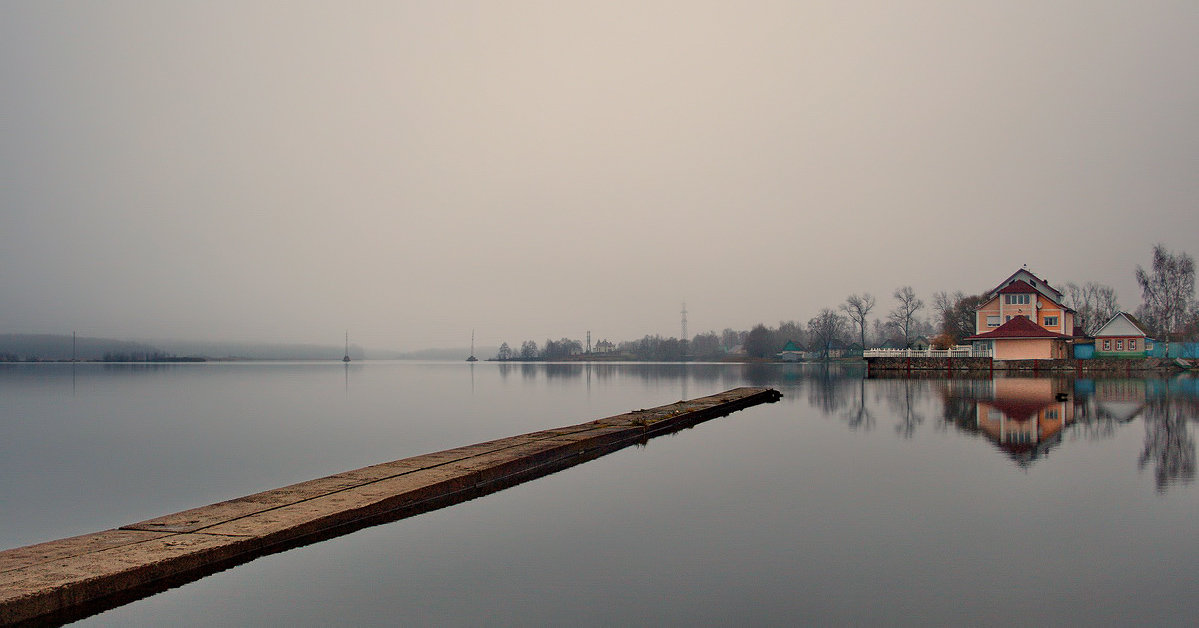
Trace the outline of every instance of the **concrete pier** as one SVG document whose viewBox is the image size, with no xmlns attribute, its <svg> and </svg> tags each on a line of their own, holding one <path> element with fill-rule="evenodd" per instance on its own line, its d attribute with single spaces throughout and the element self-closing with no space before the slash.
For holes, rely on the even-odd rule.
<svg viewBox="0 0 1199 628">
<path fill-rule="evenodd" d="M 64 622 L 90 615 L 265 555 L 468 500 L 590 460 L 607 453 L 756 404 L 778 400 L 782 394 L 767 388 L 738 388 L 719 394 L 564 427 L 521 435 L 371 466 L 99 532 L 0 552 L 0 625 L 27 621 Z"/>
</svg>

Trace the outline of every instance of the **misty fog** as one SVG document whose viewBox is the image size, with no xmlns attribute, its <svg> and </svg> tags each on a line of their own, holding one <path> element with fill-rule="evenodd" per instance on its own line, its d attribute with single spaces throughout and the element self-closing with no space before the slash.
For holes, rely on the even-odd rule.
<svg viewBox="0 0 1199 628">
<path fill-rule="evenodd" d="M 1199 12 L 1192 2 L 689 2 L 663 2 L 133 2 L 0 4 L 0 73 L 5 89 L 0 118 L 0 333 L 71 333 L 111 337 L 340 344 L 345 330 L 361 346 L 408 350 L 467 345 L 473 328 L 480 346 L 532 339 L 678 335 L 680 303 L 686 301 L 691 333 L 808 317 L 853 293 L 870 292 L 885 303 L 896 286 L 977 293 L 1024 265 L 1052 283 L 1098 281 L 1115 287 L 1128 310 L 1141 301 L 1132 273 L 1158 242 L 1196 256 L 1199 143 Z"/>
</svg>

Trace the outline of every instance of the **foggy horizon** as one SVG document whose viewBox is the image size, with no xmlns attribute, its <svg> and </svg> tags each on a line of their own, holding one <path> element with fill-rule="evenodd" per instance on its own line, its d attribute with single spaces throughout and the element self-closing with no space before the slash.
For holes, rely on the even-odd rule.
<svg viewBox="0 0 1199 628">
<path fill-rule="evenodd" d="M 467 347 L 474 329 L 478 348 L 557 338 L 631 340 L 648 335 L 679 336 L 681 305 L 686 302 L 689 334 L 811 318 L 854 293 L 871 292 L 883 319 L 897 287 L 911 285 L 930 311 L 934 291 L 976 293 L 993 287 L 1023 265 L 1054 286 L 1095 281 L 1116 288 L 1122 309 L 1133 311 L 1142 300 L 1133 271 L 1151 264 L 1154 244 L 1197 257 L 1199 162 L 1199 10 L 1184 2 L 1075 2 L 1040 3 L 714 2 L 361 2 L 349 6 L 293 2 L 57 3 L 13 2 L 0 5 L 0 68 L 6 88 L 0 130 L 4 177 L 0 198 L 0 332 L 208 342 L 341 345 L 344 333 L 368 351 Z"/>
</svg>

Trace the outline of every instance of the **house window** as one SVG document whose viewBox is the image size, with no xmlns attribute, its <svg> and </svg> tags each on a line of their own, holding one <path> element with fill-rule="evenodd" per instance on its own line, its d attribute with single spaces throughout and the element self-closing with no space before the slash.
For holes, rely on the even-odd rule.
<svg viewBox="0 0 1199 628">
<path fill-rule="evenodd" d="M 1131 351 L 1136 351 L 1136 339 L 1129 339 L 1128 342 L 1128 350 Z"/>
<path fill-rule="evenodd" d="M 1050 420 L 1055 420 L 1059 418 L 1059 413 L 1057 409 L 1048 409 L 1045 413 L 1045 419 Z"/>
<path fill-rule="evenodd" d="M 1111 340 L 1106 338 L 1103 342 L 1103 350 L 1106 351 L 1110 351 L 1111 349 Z"/>
<path fill-rule="evenodd" d="M 1045 316 L 1044 319 L 1044 327 L 1054 327 L 1058 326 L 1059 321 L 1057 316 Z"/>
<path fill-rule="evenodd" d="M 1124 346 L 1124 342 L 1123 339 L 1117 339 L 1116 342 L 1116 350 L 1119 351 L 1123 351 Z"/>
<path fill-rule="evenodd" d="M 1025 294 L 1009 294 L 1005 296 L 1005 304 L 1012 305 L 1029 304 L 1030 302 L 1031 295 Z"/>
<path fill-rule="evenodd" d="M 988 315 L 987 318 L 987 327 L 996 327 L 1000 326 L 1000 316 L 996 315 L 992 316 Z"/>
</svg>

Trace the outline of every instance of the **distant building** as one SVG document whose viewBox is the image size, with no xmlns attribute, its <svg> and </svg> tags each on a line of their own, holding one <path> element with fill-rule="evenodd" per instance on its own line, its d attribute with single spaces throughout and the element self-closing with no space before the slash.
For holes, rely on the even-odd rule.
<svg viewBox="0 0 1199 628">
<path fill-rule="evenodd" d="M 596 343 L 593 349 L 593 353 L 600 354 L 613 353 L 616 349 L 616 345 L 605 339 L 603 339 Z"/>
<path fill-rule="evenodd" d="M 804 350 L 791 340 L 789 340 L 783 348 L 777 355 L 779 359 L 785 362 L 798 362 L 804 357 Z"/>
</svg>

